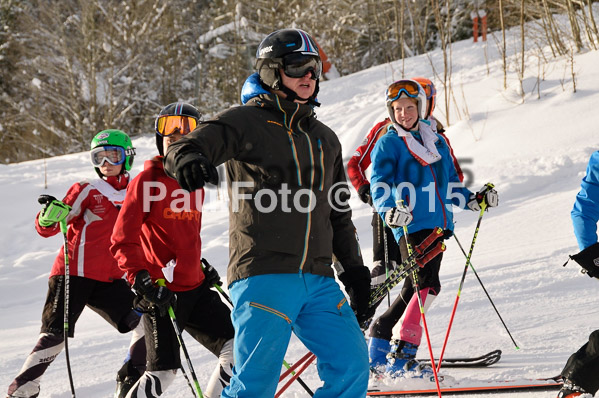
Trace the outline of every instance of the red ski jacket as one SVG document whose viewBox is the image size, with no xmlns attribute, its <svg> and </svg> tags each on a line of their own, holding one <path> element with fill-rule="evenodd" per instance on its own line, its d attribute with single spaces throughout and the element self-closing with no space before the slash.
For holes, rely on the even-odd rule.
<svg viewBox="0 0 599 398">
<path fill-rule="evenodd" d="M 144 169 L 129 185 L 125 201 L 117 219 L 111 239 L 112 245 L 110 249 L 117 260 L 120 268 L 127 273 L 128 280 L 133 284 L 135 276 L 142 269 L 147 269 L 153 280 L 166 279 L 166 286 L 173 291 L 187 291 L 198 287 L 204 280 L 201 261 L 201 208 L 203 201 L 203 189 L 190 194 L 180 188 L 177 181 L 167 176 L 163 170 L 162 157 L 158 156 L 144 163 Z M 171 282 L 163 271 L 172 259 L 176 264 Z"/>
<path fill-rule="evenodd" d="M 379 122 L 373 127 L 349 160 L 347 166 L 348 175 L 353 186 L 358 191 L 361 186 L 369 183 L 365 173 L 371 162 L 370 154 L 376 143 L 380 137 L 386 134 L 388 125 L 392 122 L 386 117 L 383 121 Z M 460 181 L 463 182 L 464 178 L 463 173 L 454 154 L 449 140 L 444 133 L 443 127 L 437 120 L 437 133 L 444 137 L 449 147 L 452 160 Z"/>
<path fill-rule="evenodd" d="M 347 167 L 348 175 L 353 186 L 357 190 L 362 186 L 369 183 L 369 182 L 365 174 L 366 169 L 370 166 L 371 162 L 370 154 L 379 138 L 387 132 L 387 127 L 391 122 L 389 118 L 385 118 L 384 120 L 378 123 L 373 127 L 349 160 Z"/>
<path fill-rule="evenodd" d="M 67 237 L 69 252 L 69 275 L 83 277 L 104 282 L 109 282 L 123 277 L 124 272 L 118 268 L 117 263 L 110 251 L 110 237 L 119 212 L 118 208 L 93 185 L 98 185 L 99 179 L 97 180 L 78 182 L 71 187 L 62 201 L 72 207 L 66 219 L 68 226 Z M 113 188 L 118 191 L 126 189 L 129 179 L 129 174 L 104 179 Z M 64 250 L 62 246 L 53 264 L 50 276 L 64 275 Z M 36 215 L 35 224 L 37 232 L 44 237 L 49 237 L 60 233 L 60 227 L 58 223 L 48 227 L 40 226 Z"/>
</svg>

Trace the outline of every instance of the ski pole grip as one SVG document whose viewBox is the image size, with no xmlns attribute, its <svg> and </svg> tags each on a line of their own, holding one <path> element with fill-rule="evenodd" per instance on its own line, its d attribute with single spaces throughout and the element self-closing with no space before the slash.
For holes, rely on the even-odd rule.
<svg viewBox="0 0 599 398">
<path fill-rule="evenodd" d="M 483 189 L 477 193 L 477 199 L 479 200 L 480 206 L 482 211 L 484 211 L 488 205 L 486 201 L 486 193 L 495 188 L 494 184 L 493 184 L 489 182 L 484 185 Z"/>
<path fill-rule="evenodd" d="M 157 285 L 162 287 L 166 287 L 166 283 L 165 279 L 161 278 L 159 279 L 157 279 L 156 282 Z M 168 311 L 169 315 L 171 318 L 172 319 L 176 319 L 175 316 L 172 306 L 169 306 Z"/>
<path fill-rule="evenodd" d="M 59 222 L 60 229 L 63 234 L 66 234 L 67 232 L 67 226 L 66 219 L 64 219 Z"/>
</svg>

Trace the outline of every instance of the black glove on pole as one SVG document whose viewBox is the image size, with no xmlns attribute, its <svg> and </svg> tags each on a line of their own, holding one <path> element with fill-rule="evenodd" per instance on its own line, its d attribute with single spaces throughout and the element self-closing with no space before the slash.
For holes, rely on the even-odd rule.
<svg viewBox="0 0 599 398">
<path fill-rule="evenodd" d="M 344 269 L 344 272 L 339 275 L 339 278 L 344 285 L 347 292 L 350 298 L 350 304 L 355 313 L 359 324 L 362 329 L 367 328 L 369 322 L 373 316 L 377 308 L 370 308 L 369 304 L 370 296 L 370 282 L 371 284 L 370 272 L 368 268 L 364 266 L 358 266 Z"/>
<path fill-rule="evenodd" d="M 149 273 L 147 270 L 141 270 L 136 274 L 133 286 L 134 290 L 147 301 L 152 304 L 159 312 L 160 316 L 167 316 L 169 307 L 175 308 L 176 302 L 176 297 L 174 293 L 165 286 L 157 286 L 153 283 Z"/>
<path fill-rule="evenodd" d="M 373 205 L 370 189 L 370 184 L 365 184 L 361 186 L 360 186 L 358 190 L 358 195 L 362 202 L 363 202 L 371 206 Z"/>
<path fill-rule="evenodd" d="M 205 277 L 204 282 L 211 286 L 211 287 L 216 285 L 218 286 L 222 286 L 222 282 L 219 275 L 217 271 L 206 259 L 202 258 L 201 261 L 204 266 L 203 270 Z"/>
</svg>

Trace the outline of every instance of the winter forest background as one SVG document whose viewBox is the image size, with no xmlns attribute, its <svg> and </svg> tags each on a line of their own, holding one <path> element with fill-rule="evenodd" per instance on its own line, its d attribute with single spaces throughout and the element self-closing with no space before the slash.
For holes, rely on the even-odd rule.
<svg viewBox="0 0 599 398">
<path fill-rule="evenodd" d="M 336 69 L 328 77 L 343 76 L 380 64 L 406 58 L 440 48 L 443 68 L 433 68 L 432 81 L 444 88 L 443 106 L 435 114 L 448 126 L 469 116 L 452 105 L 460 94 L 452 88 L 452 43 L 472 36 L 472 13 L 483 12 L 487 15 L 489 37 L 483 45 L 496 47 L 502 53 L 504 76 L 515 73 L 522 82 L 524 74 L 524 46 L 538 48 L 538 76 L 542 81 L 547 55 L 540 50 L 550 46 L 552 57 L 573 58 L 573 54 L 597 48 L 599 36 L 590 0 L 294 0 L 281 2 L 277 0 L 87 0 L 0 0 L 0 163 L 11 163 L 86 150 L 93 135 L 106 128 L 120 128 L 132 136 L 153 132 L 153 120 L 163 105 L 179 100 L 193 103 L 208 117 L 239 102 L 239 91 L 246 77 L 252 72 L 255 49 L 265 35 L 279 28 L 298 27 L 312 34 Z M 503 32 L 510 27 L 521 28 L 520 40 L 507 43 Z M 411 74 L 402 65 L 392 72 L 396 80 Z M 556 24 L 555 14 L 568 14 L 569 24 Z"/>
</svg>

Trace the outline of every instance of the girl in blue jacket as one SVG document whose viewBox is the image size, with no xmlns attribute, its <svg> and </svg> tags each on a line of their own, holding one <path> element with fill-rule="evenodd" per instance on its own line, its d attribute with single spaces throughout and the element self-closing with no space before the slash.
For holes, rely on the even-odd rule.
<svg viewBox="0 0 599 398">
<path fill-rule="evenodd" d="M 371 192 L 375 209 L 393 230 L 395 238 L 399 243 L 402 259 L 408 256 L 403 226 L 407 225 L 408 241 L 412 246 L 417 245 L 437 227 L 441 227 L 445 232 L 439 239 L 450 237 L 453 231 L 453 207 L 480 211 L 479 203 L 486 200 L 488 206 L 497 206 L 497 192 L 493 190 L 487 191 L 485 195 L 476 195 L 466 188 L 460 180 L 456 171 L 447 141 L 435 131 L 424 117 L 426 110 L 426 93 L 415 80 L 399 80 L 387 88 L 386 101 L 392 123 L 387 129 L 387 133 L 379 139 L 371 154 L 372 163 Z M 418 300 L 413 288 L 413 282 L 410 276 L 405 282 L 401 293 L 390 308 L 373 323 L 370 334 L 369 349 L 371 369 L 375 372 L 387 371 L 393 377 L 433 377 L 432 368 L 417 363 L 415 356 L 422 337 Z M 418 270 L 420 294 L 426 309 L 441 290 L 439 274 L 442 253 Z M 391 343 L 392 329 L 403 315 L 399 339 Z"/>
</svg>

